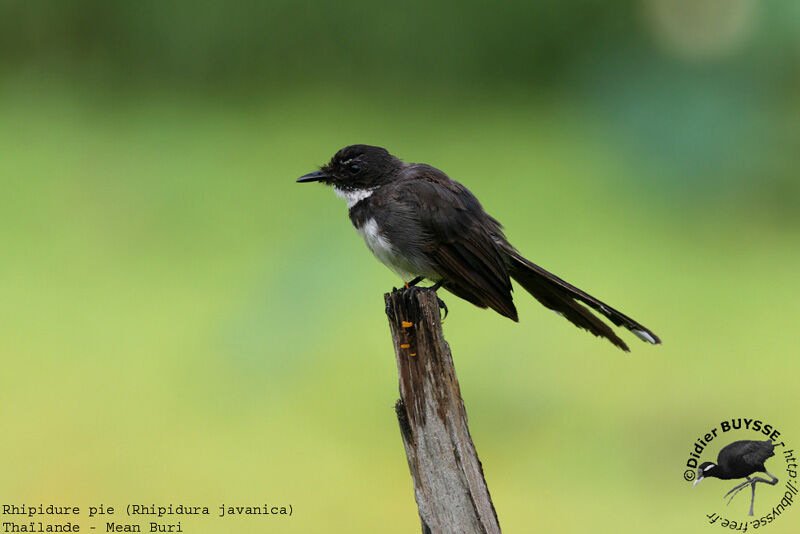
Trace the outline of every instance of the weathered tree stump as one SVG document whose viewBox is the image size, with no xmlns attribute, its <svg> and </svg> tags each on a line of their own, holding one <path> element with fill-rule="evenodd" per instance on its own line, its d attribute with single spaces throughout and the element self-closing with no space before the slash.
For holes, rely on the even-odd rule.
<svg viewBox="0 0 800 534">
<path fill-rule="evenodd" d="M 396 291 L 385 295 L 386 309 L 390 324 L 398 368 L 400 397 L 395 406 L 414 487 L 423 533 L 449 533 L 460 534 L 501 532 L 496 514 L 476 451 L 469 432 L 466 414 L 449 347 L 443 336 L 437 296 L 433 291 L 418 289 L 413 291 Z"/>
</svg>

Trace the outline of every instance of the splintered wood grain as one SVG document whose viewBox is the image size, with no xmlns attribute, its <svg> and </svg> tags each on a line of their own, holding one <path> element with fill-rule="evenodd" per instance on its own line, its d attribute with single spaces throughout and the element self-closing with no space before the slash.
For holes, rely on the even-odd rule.
<svg viewBox="0 0 800 534">
<path fill-rule="evenodd" d="M 501 533 L 498 520 L 484 477 L 482 468 L 469 432 L 467 418 L 449 347 L 443 336 L 440 312 L 436 293 L 423 289 L 411 291 L 397 291 L 384 295 L 398 366 L 400 397 L 395 406 L 415 491 L 423 533 Z"/>
</svg>

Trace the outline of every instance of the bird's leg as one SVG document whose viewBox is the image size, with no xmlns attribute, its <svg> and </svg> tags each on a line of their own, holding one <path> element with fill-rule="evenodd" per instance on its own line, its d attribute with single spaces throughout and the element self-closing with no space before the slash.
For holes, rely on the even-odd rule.
<svg viewBox="0 0 800 534">
<path fill-rule="evenodd" d="M 736 486 L 726 493 L 723 497 L 724 498 L 731 494 L 731 496 L 727 504 L 728 506 L 737 493 L 742 490 L 746 486 L 753 483 L 748 476 L 746 481 Z"/>
<path fill-rule="evenodd" d="M 405 283 L 406 290 L 407 289 L 415 286 L 425 278 L 422 276 L 418 276 L 416 277 L 410 281 Z"/>
<path fill-rule="evenodd" d="M 762 482 L 771 485 L 775 485 L 777 484 L 779 480 L 778 478 L 774 476 L 765 469 L 764 468 L 764 473 L 766 473 L 771 479 L 771 481 L 768 481 L 760 477 L 754 477 L 753 480 L 757 482 Z"/>
<path fill-rule="evenodd" d="M 401 290 L 406 290 L 412 287 L 414 287 L 425 278 L 421 276 L 418 276 L 411 280 L 412 281 L 406 282 L 404 281 L 403 287 L 399 289 L 395 287 L 392 288 L 393 292 Z"/>
<path fill-rule="evenodd" d="M 756 483 L 760 482 L 765 483 L 771 485 L 775 485 L 778 483 L 778 479 L 775 477 L 765 469 L 764 471 L 771 479 L 769 481 L 761 477 L 752 477 L 751 482 L 751 488 L 752 492 L 751 499 L 751 503 L 749 515 L 753 517 L 753 505 L 754 501 L 755 487 Z"/>
</svg>

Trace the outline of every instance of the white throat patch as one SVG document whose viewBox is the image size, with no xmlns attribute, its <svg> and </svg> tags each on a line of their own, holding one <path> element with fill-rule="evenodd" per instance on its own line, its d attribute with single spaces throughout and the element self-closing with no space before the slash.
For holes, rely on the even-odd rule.
<svg viewBox="0 0 800 534">
<path fill-rule="evenodd" d="M 376 188 L 355 190 L 344 190 L 334 186 L 333 189 L 336 195 L 345 200 L 348 208 L 351 208 L 361 201 L 371 196 L 375 189 Z"/>
</svg>

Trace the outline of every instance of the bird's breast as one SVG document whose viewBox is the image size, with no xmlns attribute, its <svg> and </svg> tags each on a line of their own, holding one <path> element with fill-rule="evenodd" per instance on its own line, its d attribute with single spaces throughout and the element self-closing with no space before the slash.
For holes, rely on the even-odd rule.
<svg viewBox="0 0 800 534">
<path fill-rule="evenodd" d="M 408 281 L 421 274 L 419 267 L 414 265 L 410 257 L 406 256 L 398 247 L 390 241 L 386 234 L 380 227 L 375 218 L 365 218 L 359 225 L 354 219 L 354 226 L 365 242 L 367 246 L 376 258 L 401 277 L 404 281 Z"/>
<path fill-rule="evenodd" d="M 396 255 L 395 249 L 382 232 L 374 218 L 371 218 L 364 221 L 361 226 L 356 226 L 357 231 L 362 237 L 370 250 L 380 259 L 386 263 L 383 259 L 389 259 Z"/>
</svg>

